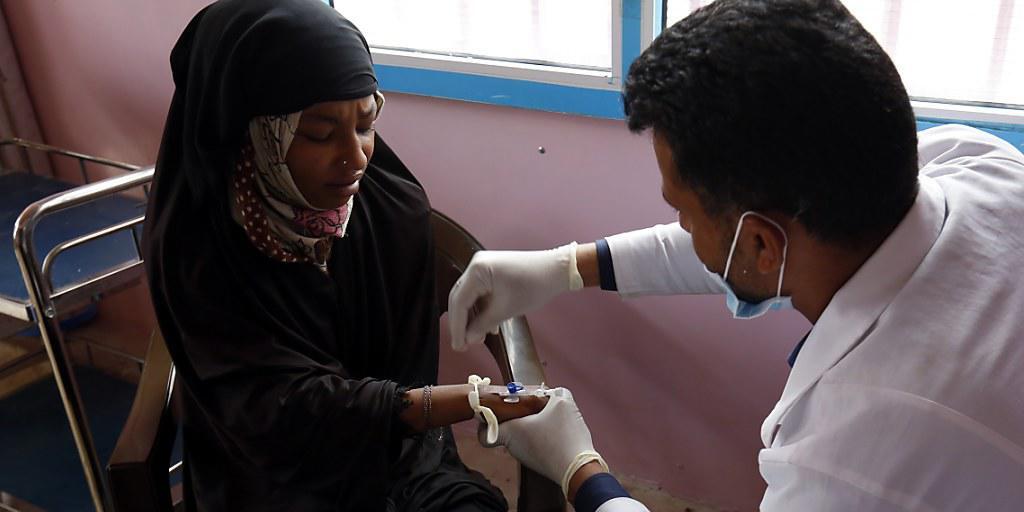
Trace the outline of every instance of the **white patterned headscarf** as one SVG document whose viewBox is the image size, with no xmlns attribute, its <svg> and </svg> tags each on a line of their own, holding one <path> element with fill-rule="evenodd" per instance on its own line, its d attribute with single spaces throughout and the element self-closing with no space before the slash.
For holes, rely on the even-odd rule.
<svg viewBox="0 0 1024 512">
<path fill-rule="evenodd" d="M 302 111 L 285 115 L 257 116 L 249 122 L 247 142 L 242 149 L 232 186 L 233 217 L 243 228 L 256 247 L 273 259 L 289 262 L 308 261 L 324 267 L 328 258 L 331 238 L 344 236 L 354 201 L 354 196 L 344 205 L 336 209 L 325 210 L 314 207 L 303 195 L 295 183 L 285 158 L 295 136 Z"/>
</svg>

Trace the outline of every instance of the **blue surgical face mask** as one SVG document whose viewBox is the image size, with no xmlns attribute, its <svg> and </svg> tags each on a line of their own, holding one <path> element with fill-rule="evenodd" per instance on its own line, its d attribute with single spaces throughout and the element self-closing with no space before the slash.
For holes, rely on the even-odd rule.
<svg viewBox="0 0 1024 512">
<path fill-rule="evenodd" d="M 749 319 L 759 317 L 771 310 L 792 309 L 791 297 L 781 295 L 781 291 L 788 247 L 788 237 L 785 231 L 778 223 L 767 217 L 752 211 L 747 211 L 740 216 L 728 256 L 726 266 L 722 277 L 704 267 L 708 275 L 725 289 L 727 307 L 735 319 Z M 783 259 L 780 269 L 776 296 L 757 303 L 750 303 L 739 298 L 727 280 L 731 264 L 742 226 L 743 222 L 748 215 L 755 215 L 769 222 L 782 232 L 784 239 Z"/>
</svg>

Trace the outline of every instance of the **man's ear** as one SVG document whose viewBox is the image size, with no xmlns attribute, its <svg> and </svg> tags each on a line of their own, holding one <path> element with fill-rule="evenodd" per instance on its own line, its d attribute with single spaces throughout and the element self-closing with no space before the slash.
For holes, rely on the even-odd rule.
<svg viewBox="0 0 1024 512">
<path fill-rule="evenodd" d="M 756 271 L 761 274 L 774 274 L 778 272 L 784 260 L 784 252 L 786 248 L 786 236 L 779 228 L 763 218 L 751 214 L 745 221 L 748 226 L 744 229 L 750 229 L 756 245 L 755 260 Z"/>
</svg>

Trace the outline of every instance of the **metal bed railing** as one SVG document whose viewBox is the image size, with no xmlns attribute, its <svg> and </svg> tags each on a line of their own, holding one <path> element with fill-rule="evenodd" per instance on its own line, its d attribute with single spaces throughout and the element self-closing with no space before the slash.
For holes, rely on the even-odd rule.
<svg viewBox="0 0 1024 512">
<path fill-rule="evenodd" d="M 153 167 L 142 169 L 138 166 L 91 156 L 45 145 L 16 139 L 0 141 L 0 147 L 13 145 L 24 151 L 32 150 L 41 151 L 52 157 L 66 157 L 77 161 L 79 170 L 85 183 L 37 200 L 24 209 L 15 221 L 13 231 L 14 251 L 27 293 L 25 301 L 0 296 L 0 314 L 9 316 L 28 325 L 36 325 L 50 363 L 95 508 L 100 511 L 109 510 L 109 497 L 104 480 L 104 470 L 96 451 L 60 322 L 61 317 L 95 301 L 101 295 L 140 279 L 144 273 L 138 230 L 144 220 L 144 214 L 139 214 L 84 233 L 76 233 L 45 251 L 42 259 L 38 258 L 37 227 L 48 217 L 107 198 L 122 197 L 131 190 L 142 188 L 144 197 L 138 201 L 143 207 L 154 172 Z M 58 259 L 86 245 L 107 242 L 114 236 L 129 231 L 135 256 L 68 283 L 54 284 L 54 269 Z M 87 168 L 91 166 L 102 166 L 128 172 L 91 183 Z M 22 356 L 16 362 L 27 360 L 27 356 Z"/>
<path fill-rule="evenodd" d="M 37 174 L 36 170 L 28 163 L 32 161 L 28 155 L 30 151 L 40 152 L 49 158 L 51 165 L 59 163 L 58 158 L 73 162 L 84 184 L 90 184 L 92 180 L 88 170 L 90 165 L 96 168 L 105 168 L 123 172 L 140 170 L 141 166 L 134 165 L 109 159 L 92 156 L 44 144 L 13 138 L 0 141 L 0 150 L 7 148 L 16 148 L 23 156 L 23 160 L 27 167 L 23 169 L 14 169 L 0 168 L 0 175 L 8 174 L 12 172 L 23 172 L 33 175 Z M 12 300 L 18 298 L 0 296 L 0 316 L 5 316 L 12 320 L 19 321 L 21 325 L 16 324 L 12 327 L 0 330 L 1 338 L 35 322 L 30 304 L 26 301 L 20 300 Z M 148 184 L 143 187 L 144 196 L 148 197 L 149 189 Z M 6 368 L 0 366 L 0 374 Z M 62 193 L 72 193 L 70 189 Z"/>
</svg>

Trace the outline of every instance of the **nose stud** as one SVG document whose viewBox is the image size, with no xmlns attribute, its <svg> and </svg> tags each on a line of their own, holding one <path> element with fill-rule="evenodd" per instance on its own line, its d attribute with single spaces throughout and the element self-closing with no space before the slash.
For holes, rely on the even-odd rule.
<svg viewBox="0 0 1024 512">
<path fill-rule="evenodd" d="M 347 161 L 343 161 L 343 165 L 347 165 L 348 163 Z"/>
</svg>

